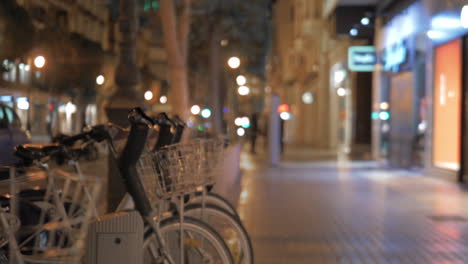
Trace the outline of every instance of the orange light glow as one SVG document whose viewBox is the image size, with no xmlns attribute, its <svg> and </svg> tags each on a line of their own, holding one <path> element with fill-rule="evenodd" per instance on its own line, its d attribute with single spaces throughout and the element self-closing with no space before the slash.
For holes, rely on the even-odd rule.
<svg viewBox="0 0 468 264">
<path fill-rule="evenodd" d="M 277 111 L 278 113 L 289 112 L 290 110 L 290 106 L 287 104 L 281 104 L 280 106 L 279 104 Z"/>
</svg>

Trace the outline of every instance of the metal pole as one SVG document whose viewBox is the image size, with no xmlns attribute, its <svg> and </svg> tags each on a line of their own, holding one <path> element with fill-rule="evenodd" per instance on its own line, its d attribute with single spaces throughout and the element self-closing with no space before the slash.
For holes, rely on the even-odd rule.
<svg viewBox="0 0 468 264">
<path fill-rule="evenodd" d="M 120 15 L 119 19 L 120 37 L 120 50 L 119 63 L 116 70 L 115 81 L 117 85 L 117 92 L 112 96 L 106 109 L 107 116 L 110 122 L 124 127 L 128 127 L 127 114 L 130 109 L 141 104 L 142 100 L 136 95 L 135 88 L 139 81 L 139 71 L 136 65 L 136 45 L 137 21 L 137 0 L 120 0 Z M 112 155 L 108 155 L 108 178 L 107 207 L 109 212 L 113 212 L 118 206 L 125 193 L 125 188 L 120 177 L 115 161 Z"/>
<path fill-rule="evenodd" d="M 180 264 L 185 263 L 184 260 L 184 230 L 183 226 L 184 220 L 184 195 L 181 195 L 181 197 L 179 197 L 179 214 L 180 228 L 179 233 L 180 231 L 180 242 L 179 240 L 180 246 Z"/>
<path fill-rule="evenodd" d="M 270 163 L 273 167 L 280 165 L 281 141 L 281 132 L 280 134 L 281 125 L 279 116 L 277 112 L 277 109 L 279 105 L 279 95 L 272 95 L 271 102 L 270 112 L 269 125 L 269 151 Z"/>
</svg>

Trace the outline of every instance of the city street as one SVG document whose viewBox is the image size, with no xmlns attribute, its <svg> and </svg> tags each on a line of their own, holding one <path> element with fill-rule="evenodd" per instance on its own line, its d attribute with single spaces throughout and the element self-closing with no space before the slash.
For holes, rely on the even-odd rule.
<svg viewBox="0 0 468 264">
<path fill-rule="evenodd" d="M 0 179 L 0 196 L 3 208 L 0 217 L 0 263 L 16 264 L 41 259 L 41 263 L 57 263 L 58 258 L 77 263 L 86 255 L 86 264 L 224 263 L 247 264 L 468 264 L 468 39 L 468 0 L 98 0 L 0 0 Z M 145 228 L 136 222 L 140 218 L 119 209 L 132 207 L 143 217 Z M 184 219 L 182 212 L 199 219 Z M 205 189 L 217 195 L 203 196 Z M 67 175 L 84 175 L 83 179 Z"/>
<path fill-rule="evenodd" d="M 289 264 L 330 263 L 406 263 L 410 264 L 423 263 L 468 263 L 468 192 L 458 184 L 402 170 L 380 170 L 375 162 L 342 162 L 328 161 L 295 163 L 291 162 L 284 163 L 278 168 L 269 168 L 263 160 L 244 153 L 242 159 L 243 176 L 242 181 L 242 191 L 239 204 L 239 212 L 253 240 L 256 263 L 261 264 L 285 263 Z"/>
</svg>

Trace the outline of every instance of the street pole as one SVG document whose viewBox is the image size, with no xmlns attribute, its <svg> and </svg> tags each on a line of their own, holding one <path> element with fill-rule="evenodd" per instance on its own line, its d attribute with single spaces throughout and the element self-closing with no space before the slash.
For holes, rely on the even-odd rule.
<svg viewBox="0 0 468 264">
<path fill-rule="evenodd" d="M 119 63 L 116 70 L 115 78 L 115 82 L 117 86 L 117 92 L 110 98 L 109 103 L 106 108 L 106 113 L 109 121 L 120 126 L 124 127 L 128 126 L 127 116 L 130 109 L 140 105 L 141 101 L 136 93 L 135 88 L 139 81 L 139 71 L 136 65 L 136 55 L 137 13 L 137 0 L 120 0 L 120 13 L 119 18 L 120 40 L 120 50 Z M 113 212 L 117 207 L 119 203 L 124 196 L 126 191 L 112 155 L 109 155 L 108 164 L 108 180 L 107 203 L 108 212 Z"/>
</svg>

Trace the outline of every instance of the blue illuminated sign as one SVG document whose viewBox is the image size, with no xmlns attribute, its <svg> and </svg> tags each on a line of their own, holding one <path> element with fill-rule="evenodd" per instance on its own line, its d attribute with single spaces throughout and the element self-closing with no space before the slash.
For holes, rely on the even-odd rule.
<svg viewBox="0 0 468 264">
<path fill-rule="evenodd" d="M 11 102 L 12 100 L 12 96 L 0 96 L 0 101 L 7 102 Z"/>
<path fill-rule="evenodd" d="M 382 57 L 381 58 L 384 71 L 392 71 L 396 73 L 401 71 L 410 70 L 412 65 L 412 56 L 411 51 L 412 53 L 411 45 L 413 45 L 412 39 L 408 38 L 397 42 L 389 47 L 385 48 L 382 52 Z"/>
<path fill-rule="evenodd" d="M 373 71 L 377 62 L 376 50 L 374 46 L 353 46 L 348 48 L 348 67 L 350 71 L 369 72 Z"/>
</svg>

